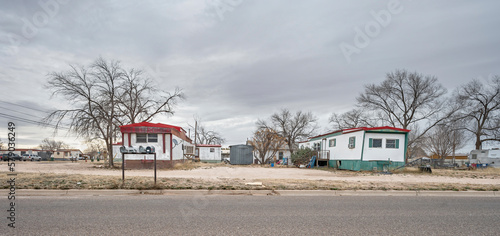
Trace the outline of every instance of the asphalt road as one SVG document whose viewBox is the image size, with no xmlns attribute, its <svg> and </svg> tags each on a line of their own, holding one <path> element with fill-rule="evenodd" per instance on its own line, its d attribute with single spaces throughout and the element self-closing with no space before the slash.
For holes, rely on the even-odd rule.
<svg viewBox="0 0 500 236">
<path fill-rule="evenodd" d="M 137 196 L 108 196 L 20 197 L 16 199 L 16 229 L 7 228 L 7 211 L 2 210 L 0 235 L 500 235 L 500 199 L 484 197 L 433 197 L 377 196 L 226 196 L 168 196 L 141 195 Z M 1 201 L 0 209 L 9 208 L 6 199 Z"/>
</svg>

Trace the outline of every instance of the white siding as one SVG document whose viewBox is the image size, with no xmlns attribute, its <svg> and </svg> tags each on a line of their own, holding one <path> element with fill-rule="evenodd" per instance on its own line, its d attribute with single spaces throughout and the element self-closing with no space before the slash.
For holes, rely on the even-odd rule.
<svg viewBox="0 0 500 236">
<path fill-rule="evenodd" d="M 327 138 L 326 145 L 326 150 L 330 150 L 330 160 L 361 160 L 361 155 L 363 140 L 363 135 L 364 131 L 358 131 L 356 132 L 349 133 Z M 355 137 L 355 147 L 351 149 L 348 147 L 349 143 L 349 137 Z M 331 139 L 336 139 L 336 147 L 329 147 L 327 141 Z"/>
<path fill-rule="evenodd" d="M 198 147 L 199 149 L 199 155 L 200 161 L 221 161 L 221 149 L 220 147 Z M 210 149 L 213 148 L 214 150 L 214 152 L 210 152 Z"/>
<path fill-rule="evenodd" d="M 404 151 L 405 143 L 405 134 L 377 133 L 366 133 L 365 136 L 364 148 L 363 157 L 363 161 L 387 161 L 387 160 L 400 162 L 404 162 L 405 150 Z M 382 139 L 382 147 L 377 148 L 369 147 L 369 138 L 378 139 Z M 387 139 L 395 139 L 399 140 L 399 148 L 386 148 L 386 143 Z"/>
</svg>

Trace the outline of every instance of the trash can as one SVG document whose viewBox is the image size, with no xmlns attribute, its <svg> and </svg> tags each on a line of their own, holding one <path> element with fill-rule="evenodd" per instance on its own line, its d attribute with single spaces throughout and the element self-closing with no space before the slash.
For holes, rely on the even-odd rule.
<svg viewBox="0 0 500 236">
<path fill-rule="evenodd" d="M 51 156 L 50 161 L 54 161 L 54 157 L 52 157 Z"/>
<path fill-rule="evenodd" d="M 271 163 L 271 167 L 274 167 L 274 163 Z"/>
</svg>

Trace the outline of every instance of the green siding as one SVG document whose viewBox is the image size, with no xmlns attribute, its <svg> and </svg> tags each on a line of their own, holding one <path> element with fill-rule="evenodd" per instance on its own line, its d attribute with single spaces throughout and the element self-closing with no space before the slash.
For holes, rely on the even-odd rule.
<svg viewBox="0 0 500 236">
<path fill-rule="evenodd" d="M 380 161 L 372 161 L 350 160 L 330 160 L 329 165 L 334 168 L 342 169 L 346 170 L 363 171 L 370 171 L 374 170 L 374 167 L 376 167 L 378 172 L 379 171 L 383 171 L 385 166 L 386 170 L 391 170 L 404 165 L 406 163 L 402 162 L 398 162 Z M 340 166 L 338 166 L 339 161 L 340 162 Z"/>
</svg>

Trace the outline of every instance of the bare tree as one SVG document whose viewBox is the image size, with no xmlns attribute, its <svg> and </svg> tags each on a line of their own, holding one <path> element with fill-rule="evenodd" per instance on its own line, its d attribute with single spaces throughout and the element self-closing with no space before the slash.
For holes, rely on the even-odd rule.
<svg viewBox="0 0 500 236">
<path fill-rule="evenodd" d="M 272 115 L 270 119 L 270 123 L 264 120 L 258 120 L 257 125 L 259 129 L 263 128 L 267 128 L 271 130 L 275 130 L 281 137 L 285 138 L 288 147 L 291 154 L 293 154 L 297 142 L 303 139 L 310 137 L 314 133 L 317 128 L 316 122 L 317 118 L 313 116 L 312 112 L 307 112 L 297 111 L 294 115 L 287 109 L 282 109 L 281 111 Z"/>
<path fill-rule="evenodd" d="M 93 140 L 87 140 L 86 142 L 87 148 L 85 151 L 85 153 L 89 154 L 94 157 L 104 153 L 107 149 L 105 143 L 101 140 L 103 139 L 95 139 Z"/>
<path fill-rule="evenodd" d="M 89 139 L 101 138 L 106 144 L 109 159 L 109 165 L 113 167 L 113 151 L 112 146 L 119 133 L 119 126 L 126 123 L 149 120 L 157 114 L 172 114 L 172 107 L 178 99 L 183 97 L 179 89 L 172 94 L 154 91 L 160 98 L 151 96 L 154 86 L 149 80 L 143 78 L 138 71 L 123 69 L 118 61 L 107 61 L 99 57 L 95 62 L 87 67 L 78 67 L 70 65 L 71 70 L 64 72 L 53 72 L 49 74 L 49 79 L 46 87 L 52 91 L 53 96 L 60 95 L 70 102 L 72 108 L 57 110 L 51 113 L 43 121 L 47 123 L 56 122 L 56 131 L 63 120 L 68 119 L 70 130 L 79 136 Z"/>
<path fill-rule="evenodd" d="M 195 122 L 195 125 L 188 124 L 189 127 L 195 131 L 193 135 L 196 140 L 195 139 L 196 144 L 203 144 L 220 145 L 225 142 L 225 140 L 220 133 L 216 132 L 217 131 L 210 130 L 203 125 L 201 119 L 197 117 L 194 118 Z"/>
<path fill-rule="evenodd" d="M 463 129 L 459 128 L 457 125 L 452 123 L 451 125 L 438 125 L 433 128 L 423 139 L 424 148 L 431 154 L 438 156 L 441 160 L 442 163 L 446 157 L 454 154 L 455 150 L 462 148 L 465 144 L 466 138 Z"/>
<path fill-rule="evenodd" d="M 353 109 L 353 110 L 340 114 L 334 113 L 330 116 L 329 121 L 332 125 L 334 130 L 340 130 L 349 128 L 368 127 L 373 127 L 377 125 L 377 121 L 371 118 L 365 113 L 360 109 Z"/>
<path fill-rule="evenodd" d="M 132 70 L 123 73 L 124 81 L 120 86 L 120 91 L 122 91 L 117 102 L 117 107 L 120 113 L 120 117 L 119 122 L 123 125 L 126 123 L 134 123 L 146 121 L 150 121 L 154 116 L 160 113 L 173 115 L 174 113 L 173 107 L 177 104 L 178 100 L 184 99 L 184 95 L 180 89 L 177 87 L 173 93 L 166 92 L 156 89 L 154 83 L 149 79 L 145 79 L 141 70 L 130 69 Z"/>
<path fill-rule="evenodd" d="M 4 148 L 4 144 L 2 140 L 0 138 L 0 150 L 3 150 Z"/>
<path fill-rule="evenodd" d="M 49 157 L 57 150 L 69 148 L 69 145 L 65 143 L 62 141 L 56 141 L 53 139 L 45 138 L 45 140 L 44 138 L 39 146 L 42 150 L 46 152 Z"/>
<path fill-rule="evenodd" d="M 470 125 L 464 128 L 475 137 L 475 149 L 482 149 L 483 142 L 492 141 L 500 141 L 500 76 L 494 76 L 485 84 L 476 79 L 458 88 L 456 99 L 457 103 L 461 108 L 458 113 L 458 117 L 463 119 Z"/>
<path fill-rule="evenodd" d="M 276 132 L 276 131 L 269 128 L 258 128 L 255 132 L 251 144 L 254 148 L 254 155 L 257 160 L 261 165 L 266 163 L 273 158 L 276 154 L 286 143 L 285 139 Z"/>
<path fill-rule="evenodd" d="M 428 75 L 425 76 L 415 72 L 411 73 L 406 70 L 397 70 L 388 74 L 386 79 L 379 85 L 371 84 L 365 86 L 365 91 L 357 99 L 358 103 L 361 108 L 374 113 L 374 115 L 384 123 L 392 126 L 407 129 L 413 125 L 427 123 L 420 133 L 415 136 L 415 139 L 409 141 L 409 145 L 423 136 L 433 127 L 441 122 L 450 115 L 453 111 L 446 111 L 443 96 L 448 91 L 440 84 L 439 84 L 436 77 Z"/>
</svg>

